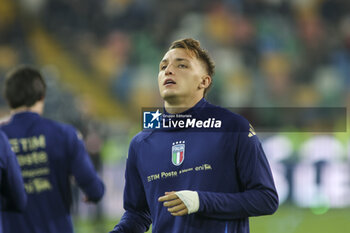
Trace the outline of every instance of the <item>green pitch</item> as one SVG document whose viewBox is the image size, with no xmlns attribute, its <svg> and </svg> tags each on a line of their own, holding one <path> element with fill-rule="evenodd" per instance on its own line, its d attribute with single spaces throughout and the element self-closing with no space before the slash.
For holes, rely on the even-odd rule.
<svg viewBox="0 0 350 233">
<path fill-rule="evenodd" d="M 314 214 L 310 209 L 303 209 L 292 206 L 281 206 L 275 214 L 271 216 L 256 217 L 250 218 L 251 233 L 345 233 L 350 232 L 350 208 L 344 209 L 329 209 L 326 213 L 319 215 Z M 76 218 L 74 219 L 75 225 L 75 232 L 78 233 L 96 233 L 94 232 L 108 233 L 118 221 L 118 219 L 114 220 L 110 219 L 104 219 L 99 221 L 83 220 Z"/>
<path fill-rule="evenodd" d="M 251 228 L 251 233 L 343 233 L 350 232 L 350 208 L 344 209 L 329 209 L 326 213 L 318 215 L 313 213 L 310 209 L 303 209 L 294 207 L 286 206 L 281 206 L 275 214 L 276 215 L 251 218 L 250 220 Z"/>
</svg>

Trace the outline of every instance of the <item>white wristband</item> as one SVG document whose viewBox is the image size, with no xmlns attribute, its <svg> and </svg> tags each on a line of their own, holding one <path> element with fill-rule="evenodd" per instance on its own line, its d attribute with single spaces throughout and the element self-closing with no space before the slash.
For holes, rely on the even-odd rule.
<svg viewBox="0 0 350 233">
<path fill-rule="evenodd" d="M 182 190 L 184 191 L 179 191 L 174 193 L 180 198 L 187 208 L 188 210 L 188 214 L 194 213 L 198 211 L 199 207 L 199 197 L 197 192 L 196 191 Z"/>
</svg>

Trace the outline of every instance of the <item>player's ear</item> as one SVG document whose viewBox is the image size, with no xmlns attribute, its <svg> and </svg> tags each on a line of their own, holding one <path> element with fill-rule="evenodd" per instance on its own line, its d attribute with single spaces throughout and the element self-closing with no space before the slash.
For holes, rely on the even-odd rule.
<svg viewBox="0 0 350 233">
<path fill-rule="evenodd" d="M 209 75 L 205 75 L 201 77 L 201 81 L 199 85 L 199 89 L 205 89 L 209 87 L 211 83 L 211 81 L 212 81 L 210 76 Z"/>
</svg>

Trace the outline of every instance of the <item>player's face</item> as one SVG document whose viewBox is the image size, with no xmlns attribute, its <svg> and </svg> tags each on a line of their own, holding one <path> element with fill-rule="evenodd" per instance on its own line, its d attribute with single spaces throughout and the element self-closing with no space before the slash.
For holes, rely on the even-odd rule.
<svg viewBox="0 0 350 233">
<path fill-rule="evenodd" d="M 159 66 L 158 82 L 160 94 L 162 98 L 166 101 L 173 99 L 182 99 L 202 97 L 204 89 L 202 84 L 203 80 L 203 77 L 207 76 L 204 64 L 197 58 L 193 55 L 188 53 L 185 49 L 180 48 L 176 48 L 168 51 L 164 56 Z"/>
</svg>

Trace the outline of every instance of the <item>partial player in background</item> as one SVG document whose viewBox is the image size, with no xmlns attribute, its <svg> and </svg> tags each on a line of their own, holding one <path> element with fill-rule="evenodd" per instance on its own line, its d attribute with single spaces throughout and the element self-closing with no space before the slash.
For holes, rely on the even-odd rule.
<svg viewBox="0 0 350 233">
<path fill-rule="evenodd" d="M 12 113 L 11 119 L 5 124 L 0 127 L 7 135 L 21 167 L 25 188 L 28 195 L 28 204 L 23 214 L 9 213 L 3 213 L 3 227 L 5 233 L 73 233 L 73 227 L 70 213 L 71 199 L 71 177 L 73 176 L 77 184 L 85 194 L 87 202 L 98 202 L 104 194 L 104 184 L 98 176 L 90 160 L 82 140 L 72 126 L 56 122 L 42 117 L 46 87 L 45 81 L 39 71 L 30 67 L 22 66 L 7 74 L 5 81 L 5 96 Z"/>
<path fill-rule="evenodd" d="M 0 202 L 0 233 L 2 233 L 2 223 L 1 225 L 2 212 L 7 211 L 13 211 L 20 212 L 24 210 L 26 206 L 27 200 L 27 196 L 24 187 L 23 180 L 21 175 L 21 171 L 19 166 L 15 155 L 11 149 L 10 145 L 6 136 L 1 130 L 0 132 Z"/>
<path fill-rule="evenodd" d="M 278 198 L 270 168 L 260 142 L 251 125 L 244 118 L 225 109 L 208 103 L 204 97 L 211 84 L 214 71 L 214 64 L 206 51 L 201 48 L 198 41 L 191 39 L 185 39 L 174 42 L 160 62 L 158 80 L 160 94 L 164 101 L 165 110 L 167 114 L 191 116 L 191 122 L 198 120 L 215 119 L 219 120 L 213 129 L 196 130 L 186 127 L 156 129 L 143 131 L 134 137 L 130 145 L 126 168 L 126 181 L 124 193 L 124 203 L 125 213 L 118 224 L 111 233 L 137 233 L 146 232 L 152 222 L 152 232 L 157 233 L 211 233 L 216 232 L 249 233 L 249 222 L 248 217 L 275 213 L 278 206 Z M 174 118 L 167 120 L 174 122 Z M 159 117 L 155 113 L 154 118 Z"/>
</svg>

